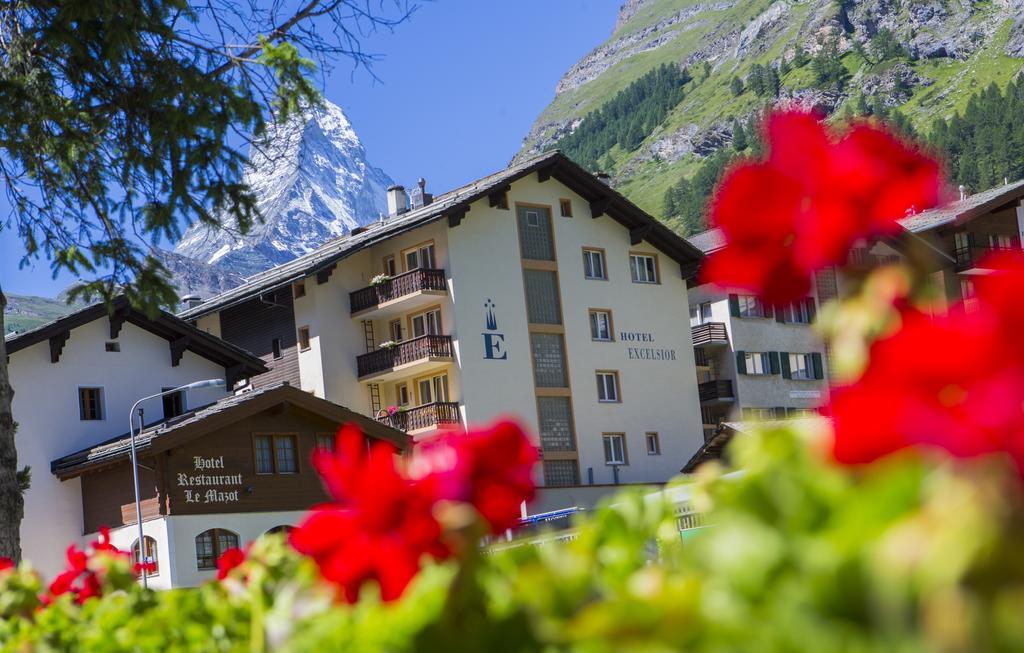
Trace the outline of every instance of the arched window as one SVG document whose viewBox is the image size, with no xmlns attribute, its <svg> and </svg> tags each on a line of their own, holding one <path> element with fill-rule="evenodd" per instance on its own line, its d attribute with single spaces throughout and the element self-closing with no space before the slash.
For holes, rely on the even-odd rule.
<svg viewBox="0 0 1024 653">
<path fill-rule="evenodd" d="M 265 534 L 274 534 L 281 533 L 287 535 L 292 531 L 294 527 L 290 525 L 279 525 L 267 530 Z"/>
<path fill-rule="evenodd" d="M 148 536 L 144 536 L 145 550 L 145 555 L 140 561 L 139 548 L 139 542 L 136 538 L 132 546 L 131 558 L 134 565 L 143 562 L 152 565 L 147 571 L 147 576 L 154 576 L 159 574 L 159 568 L 157 542 L 153 537 Z"/>
<path fill-rule="evenodd" d="M 216 569 L 218 559 L 227 549 L 239 547 L 239 539 L 238 535 L 228 530 L 215 528 L 203 532 L 196 536 L 195 540 L 196 548 L 197 566 L 199 570 Z"/>
</svg>

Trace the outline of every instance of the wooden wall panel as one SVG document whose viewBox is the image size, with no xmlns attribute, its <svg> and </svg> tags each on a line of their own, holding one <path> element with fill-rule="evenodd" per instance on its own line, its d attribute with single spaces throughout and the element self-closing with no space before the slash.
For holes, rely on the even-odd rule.
<svg viewBox="0 0 1024 653">
<path fill-rule="evenodd" d="M 97 532 L 103 525 L 112 528 L 135 523 L 134 486 L 130 464 L 125 462 L 82 477 L 83 519 L 85 533 Z M 156 477 L 153 471 L 140 466 L 140 495 L 142 499 L 143 521 L 159 514 Z M 153 460 L 141 460 L 142 464 L 152 467 Z"/>
<path fill-rule="evenodd" d="M 253 386 L 257 388 L 285 381 L 296 387 L 300 387 L 296 326 L 295 322 L 291 287 L 277 290 L 265 303 L 258 298 L 220 312 L 221 338 L 258 356 L 267 364 L 270 371 L 252 378 Z M 282 338 L 282 356 L 278 359 L 273 359 L 272 342 L 276 338 Z"/>
</svg>

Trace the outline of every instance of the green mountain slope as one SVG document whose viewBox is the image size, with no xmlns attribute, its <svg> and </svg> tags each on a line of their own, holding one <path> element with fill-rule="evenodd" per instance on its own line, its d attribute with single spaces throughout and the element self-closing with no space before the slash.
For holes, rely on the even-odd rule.
<svg viewBox="0 0 1024 653">
<path fill-rule="evenodd" d="M 8 304 L 4 313 L 5 321 L 5 333 L 22 332 L 58 318 L 75 310 L 80 305 L 68 305 L 65 298 L 61 296 L 55 299 L 33 296 L 7 294 Z"/>
<path fill-rule="evenodd" d="M 588 115 L 635 93 L 638 79 L 645 88 L 664 63 L 686 69 L 692 79 L 682 87 L 681 99 L 652 125 L 649 119 L 603 125 L 606 129 L 619 129 L 620 139 L 589 135 L 581 150 L 578 136 L 566 141 L 572 155 L 615 140 L 602 154 L 583 163 L 610 172 L 616 187 L 653 215 L 664 216 L 666 190 L 698 172 L 703 162 L 721 149 L 732 150 L 736 125 L 746 125 L 768 105 L 795 105 L 818 109 L 838 119 L 872 111 L 900 117 L 920 134 L 927 134 L 935 118 L 947 118 L 965 109 L 971 96 L 994 82 L 1002 88 L 1024 68 L 1024 0 L 626 0 L 610 37 L 565 73 L 556 90 L 556 97 L 538 118 L 525 139 L 521 154 L 561 146 L 564 138 L 580 129 Z M 597 115 L 619 116 L 630 114 L 620 106 Z M 670 225 L 683 230 L 679 221 L 667 220 Z"/>
</svg>

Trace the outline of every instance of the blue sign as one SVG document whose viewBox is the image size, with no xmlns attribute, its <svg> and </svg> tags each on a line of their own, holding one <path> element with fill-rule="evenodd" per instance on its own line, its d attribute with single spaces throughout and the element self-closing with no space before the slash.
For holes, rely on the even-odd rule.
<svg viewBox="0 0 1024 653">
<path fill-rule="evenodd" d="M 494 302 L 489 298 L 484 304 L 485 310 L 485 332 L 482 333 L 484 344 L 484 359 L 497 360 L 507 360 L 507 352 L 505 348 L 504 334 L 497 332 L 497 321 Z"/>
</svg>

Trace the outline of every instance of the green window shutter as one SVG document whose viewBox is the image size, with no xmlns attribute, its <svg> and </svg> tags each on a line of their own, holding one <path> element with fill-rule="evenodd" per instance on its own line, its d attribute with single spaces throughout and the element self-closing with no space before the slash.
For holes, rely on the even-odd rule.
<svg viewBox="0 0 1024 653">
<path fill-rule="evenodd" d="M 747 372 L 745 360 L 745 351 L 736 351 L 736 357 L 737 373 L 745 375 Z"/>
<path fill-rule="evenodd" d="M 730 315 L 733 317 L 740 317 L 739 306 L 739 300 L 737 294 L 729 294 L 728 300 L 729 304 Z"/>
<path fill-rule="evenodd" d="M 812 361 L 814 376 L 815 379 L 820 380 L 824 379 L 823 366 L 822 355 L 819 353 L 812 353 Z"/>
<path fill-rule="evenodd" d="M 776 375 L 780 373 L 780 365 L 779 352 L 769 352 L 770 374 Z"/>
<path fill-rule="evenodd" d="M 782 377 L 786 379 L 791 379 L 791 371 L 789 353 L 785 352 L 780 352 L 779 355 L 780 356 L 781 370 Z"/>
<path fill-rule="evenodd" d="M 816 302 L 814 297 L 809 297 L 805 299 L 809 321 L 813 324 L 816 320 Z"/>
</svg>

